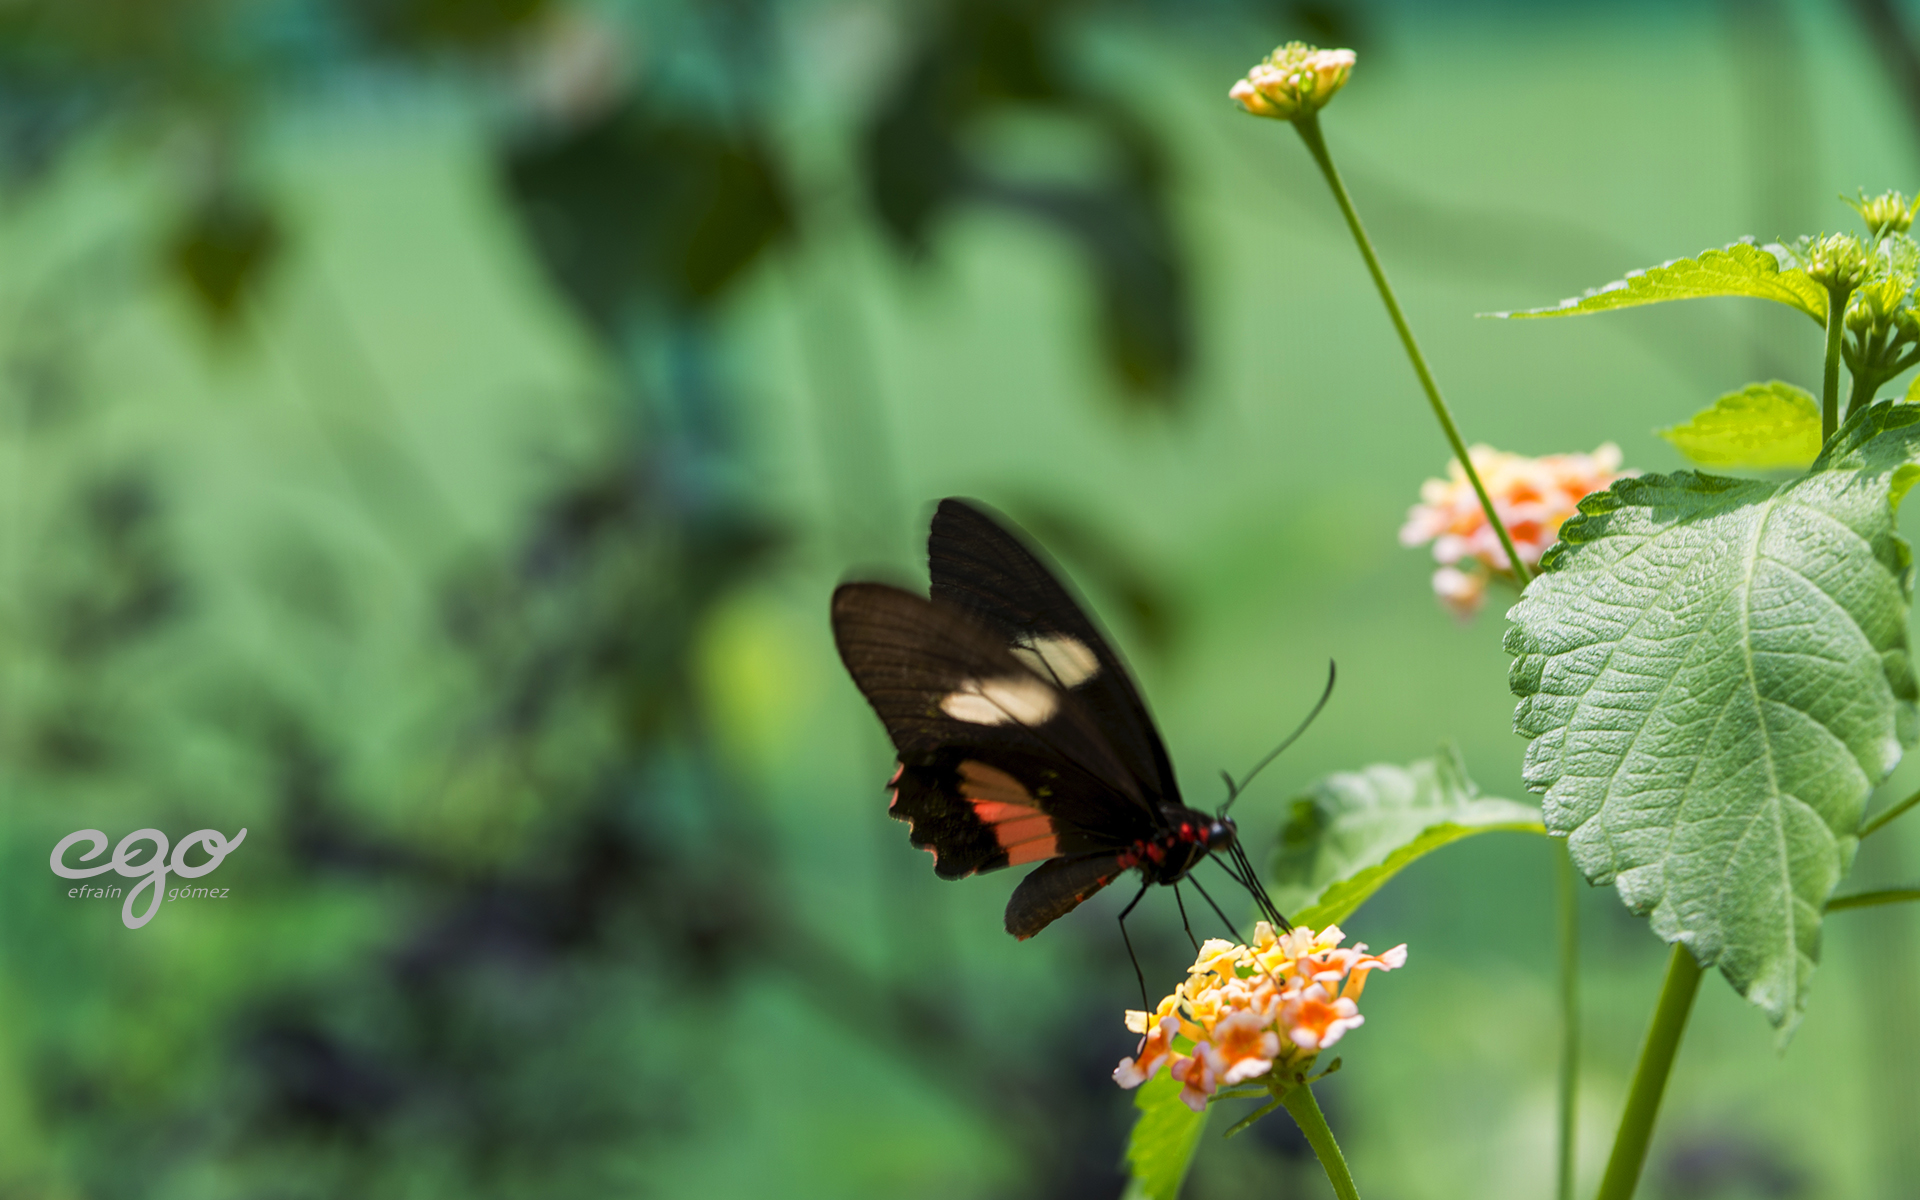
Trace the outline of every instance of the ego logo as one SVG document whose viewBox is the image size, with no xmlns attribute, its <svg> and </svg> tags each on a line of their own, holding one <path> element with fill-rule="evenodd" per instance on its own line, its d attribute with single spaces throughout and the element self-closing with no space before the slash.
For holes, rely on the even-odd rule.
<svg viewBox="0 0 1920 1200">
<path fill-rule="evenodd" d="M 209 874 L 244 840 L 247 831 L 243 828 L 230 841 L 217 830 L 205 829 L 187 835 L 173 849 L 168 860 L 169 840 L 163 832 L 152 828 L 138 830 L 121 839 L 108 862 L 89 868 L 69 867 L 62 861 L 67 850 L 82 841 L 91 843 L 90 849 L 78 858 L 83 863 L 103 854 L 109 839 L 99 830 L 79 830 L 61 839 L 53 849 L 49 862 L 55 875 L 70 879 L 86 879 L 111 870 L 128 878 L 142 879 L 126 896 L 121 917 L 128 929 L 140 929 L 153 918 L 164 896 L 164 881 L 169 872 L 184 878 L 197 878 Z M 135 899 L 151 885 L 154 893 L 143 915 L 134 915 Z M 209 857 L 197 866 L 187 864 L 187 851 L 198 843 Z M 86 889 L 90 895 L 119 896 L 120 887 Z M 152 843 L 152 856 L 137 864 L 130 860 L 145 851 L 144 842 Z"/>
</svg>

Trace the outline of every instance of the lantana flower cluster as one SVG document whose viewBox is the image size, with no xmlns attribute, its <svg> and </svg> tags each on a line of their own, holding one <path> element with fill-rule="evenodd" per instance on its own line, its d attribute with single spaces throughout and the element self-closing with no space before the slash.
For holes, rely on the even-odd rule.
<svg viewBox="0 0 1920 1200">
<path fill-rule="evenodd" d="M 1278 47 L 1230 89 L 1230 97 L 1252 115 L 1292 121 L 1318 111 L 1346 84 L 1357 59 L 1350 49 L 1321 49 L 1295 41 Z"/>
<path fill-rule="evenodd" d="M 1620 448 L 1607 442 L 1591 453 L 1560 454 L 1534 458 L 1475 445 L 1468 454 L 1521 558 L 1531 569 L 1557 540 L 1560 528 L 1583 498 L 1634 472 L 1622 472 Z M 1479 610 L 1491 578 L 1516 581 L 1509 559 L 1460 463 L 1453 461 L 1447 479 L 1428 479 L 1421 487 L 1421 503 L 1412 506 L 1399 536 L 1402 544 L 1411 547 L 1432 542 L 1434 559 L 1442 564 L 1433 576 L 1433 587 L 1441 603 L 1463 620 Z"/>
<path fill-rule="evenodd" d="M 1297 1082 L 1319 1053 L 1365 1022 L 1357 1006 L 1369 972 L 1403 967 L 1407 954 L 1405 945 L 1372 956 L 1364 943 L 1340 949 L 1345 934 L 1335 925 L 1318 932 L 1300 926 L 1280 935 L 1265 921 L 1257 923 L 1252 946 L 1211 938 L 1201 948 L 1187 980 L 1151 1012 L 1128 1010 L 1127 1028 L 1146 1037 L 1136 1056 L 1123 1059 L 1112 1077 L 1123 1088 L 1139 1087 L 1165 1066 L 1182 1085 L 1181 1098 L 1197 1112 L 1218 1089 L 1268 1077 Z"/>
</svg>

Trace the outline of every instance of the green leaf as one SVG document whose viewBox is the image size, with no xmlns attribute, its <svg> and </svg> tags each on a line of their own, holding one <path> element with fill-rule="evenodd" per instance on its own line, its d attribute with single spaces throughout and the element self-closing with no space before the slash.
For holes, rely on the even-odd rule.
<svg viewBox="0 0 1920 1200">
<path fill-rule="evenodd" d="M 1144 1200 L 1175 1200 L 1195 1154 L 1207 1120 L 1207 1112 L 1196 1113 L 1180 1099 L 1181 1085 L 1164 1069 L 1137 1090 L 1135 1104 L 1140 1113 L 1130 1137 L 1127 1153 L 1131 1179 L 1124 1198 Z"/>
<path fill-rule="evenodd" d="M 1657 431 L 1692 460 L 1706 466 L 1760 469 L 1806 468 L 1819 454 L 1821 439 L 1821 416 L 1818 402 L 1806 391 L 1778 380 L 1751 384 L 1742 390 L 1722 395 L 1713 406 L 1695 415 L 1689 423 Z"/>
<path fill-rule="evenodd" d="M 1818 953 L 1822 908 L 1851 863 L 1864 802 L 1914 739 L 1916 688 L 1907 645 L 1912 559 L 1894 528 L 1894 509 L 1920 471 L 1920 408 L 1883 402 L 1864 409 L 1844 425 L 1809 473 L 1784 485 L 1687 473 L 1626 479 L 1585 500 L 1509 618 L 1516 730 L 1529 738 L 1525 771 L 1529 786 L 1544 791 L 1548 829 L 1567 834 L 1574 860 L 1595 883 L 1613 882 L 1630 910 L 1646 914 L 1663 940 L 1684 942 L 1703 965 L 1717 965 L 1733 985 L 1786 1030 L 1800 1018 Z"/>
<path fill-rule="evenodd" d="M 1276 903 L 1298 923 L 1317 929 L 1344 921 L 1387 880 L 1415 859 L 1461 838 L 1498 829 L 1545 833 L 1539 809 L 1509 800 L 1483 797 L 1468 777 L 1456 747 L 1444 745 L 1434 757 L 1402 766 L 1381 764 L 1325 776 L 1294 801 L 1273 865 Z"/>
<path fill-rule="evenodd" d="M 1676 259 L 1642 271 L 1630 272 L 1625 278 L 1545 308 L 1487 315 L 1510 318 L 1548 317 L 1604 311 L 1674 300 L 1726 296 L 1744 296 L 1772 300 L 1799 309 L 1825 328 L 1827 289 L 1793 266 L 1790 253 L 1779 245 L 1756 246 L 1751 239 L 1744 239 L 1719 250 L 1708 250 L 1693 258 Z"/>
</svg>

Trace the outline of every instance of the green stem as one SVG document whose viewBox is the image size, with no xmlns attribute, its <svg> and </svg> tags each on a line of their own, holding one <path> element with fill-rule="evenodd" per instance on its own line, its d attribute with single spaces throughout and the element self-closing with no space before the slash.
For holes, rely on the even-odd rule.
<svg viewBox="0 0 1920 1200">
<path fill-rule="evenodd" d="M 1902 800 L 1864 823 L 1859 830 L 1857 837 L 1865 838 L 1920 803 L 1920 790 Z"/>
<path fill-rule="evenodd" d="M 1559 918 L 1562 1037 L 1559 1088 L 1558 1200 L 1572 1200 L 1575 1179 L 1580 1023 L 1578 982 L 1579 960 L 1579 935 L 1576 875 L 1567 847 L 1562 843 L 1556 847 L 1558 914 Z"/>
<path fill-rule="evenodd" d="M 1328 1177 L 1339 1200 L 1360 1200 L 1342 1153 L 1312 1093 L 1310 1085 L 1302 1084 L 1285 1093 L 1280 1100 L 1293 1117 L 1315 1152 Z"/>
<path fill-rule="evenodd" d="M 1597 1200 L 1631 1200 L 1644 1164 L 1651 1135 L 1666 1082 L 1702 976 L 1701 969 L 1683 943 L 1673 945 L 1665 980 L 1638 1064 Z"/>
<path fill-rule="evenodd" d="M 1473 464 L 1465 444 L 1379 262 L 1369 238 L 1328 151 L 1318 123 L 1317 112 L 1295 119 L 1291 122 L 1319 166 L 1341 210 L 1417 376 L 1441 426 L 1509 560 L 1513 572 L 1523 587 L 1532 579 L 1527 565 L 1522 561 Z"/>
<path fill-rule="evenodd" d="M 1225 1139 L 1231 1139 L 1282 1105 L 1281 1099 L 1276 1097 L 1271 1099 L 1237 1122 L 1221 1136 Z"/>
<path fill-rule="evenodd" d="M 1884 353 L 1887 339 L 1885 335 L 1876 337 L 1870 335 L 1862 347 L 1860 368 L 1853 372 L 1852 386 L 1845 413 L 1849 420 L 1860 407 L 1871 402 L 1880 380 L 1875 368 Z"/>
<path fill-rule="evenodd" d="M 1865 403 L 1872 389 L 1869 385 L 1871 377 L 1869 373 L 1865 372 L 1854 376 L 1851 390 L 1845 412 L 1846 417 L 1850 417 Z"/>
<path fill-rule="evenodd" d="M 1839 427 L 1839 373 L 1846 294 L 1838 289 L 1829 289 L 1825 355 L 1823 373 L 1822 416 L 1822 444 L 1830 439 Z"/>
<path fill-rule="evenodd" d="M 1825 911 L 1832 912 L 1855 908 L 1869 907 L 1920 900 L 1920 888 L 1898 888 L 1873 891 L 1834 898 L 1827 903 Z"/>
</svg>

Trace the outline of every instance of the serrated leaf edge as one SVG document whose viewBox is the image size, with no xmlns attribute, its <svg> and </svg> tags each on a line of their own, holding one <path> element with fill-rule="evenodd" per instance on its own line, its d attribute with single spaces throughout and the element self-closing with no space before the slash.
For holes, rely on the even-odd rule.
<svg viewBox="0 0 1920 1200">
<path fill-rule="evenodd" d="M 1768 253 L 1776 262 L 1776 277 L 1784 279 L 1805 273 L 1790 265 L 1792 258 L 1786 248 L 1777 243 L 1758 244 L 1753 237 L 1744 237 L 1720 247 L 1707 249 L 1690 256 L 1680 256 L 1652 266 L 1628 271 L 1620 278 L 1549 305 L 1528 309 L 1478 313 L 1478 317 L 1496 319 L 1527 319 L 1579 314 L 1581 304 L 1598 297 L 1630 288 L 1634 280 L 1644 277 L 1652 271 L 1668 269 L 1683 263 L 1697 262 L 1705 255 L 1716 252 L 1730 253 L 1738 246 L 1748 246 Z M 1801 311 L 1824 326 L 1826 319 L 1824 298 L 1817 311 L 1803 304 L 1768 296 L 1756 296 L 1751 293 L 1733 291 L 1689 296 L 1655 297 L 1622 308 L 1690 299 L 1733 297 L 1770 299 Z M 1617 311 L 1613 309 L 1596 309 L 1591 312 Z"/>
<path fill-rule="evenodd" d="M 1911 450 L 1906 464 L 1874 463 L 1858 457 L 1878 438 L 1920 423 L 1920 412 L 1890 400 L 1875 403 L 1852 415 L 1828 442 L 1810 470 L 1795 479 L 1779 485 L 1690 471 L 1621 479 L 1604 492 L 1588 496 L 1561 529 L 1562 538 L 1541 560 L 1542 577 L 1559 569 L 1569 554 L 1599 537 L 1592 529 L 1601 517 L 1633 504 L 1633 491 L 1660 488 L 1681 480 L 1700 485 L 1702 491 L 1725 492 L 1746 484 L 1766 488 L 1771 492 L 1763 502 L 1769 510 L 1755 525 L 1754 538 L 1762 536 L 1776 504 L 1787 491 L 1825 472 L 1850 471 L 1865 474 L 1879 466 L 1889 475 L 1889 507 L 1897 513 L 1897 488 L 1903 472 L 1914 473 Z M 1514 717 L 1514 730 L 1529 739 L 1522 777 L 1531 791 L 1546 792 L 1551 786 L 1547 781 L 1551 756 L 1565 751 L 1566 738 L 1559 738 L 1557 748 L 1542 754 L 1542 739 L 1566 731 L 1565 721 L 1538 728 L 1528 721 L 1535 713 L 1541 674 L 1528 660 L 1549 658 L 1538 638 L 1513 619 L 1534 598 L 1524 594 L 1509 612 L 1510 625 L 1503 639 L 1503 648 L 1515 658 L 1510 668 L 1510 686 L 1519 698 Z M 1913 728 L 1914 699 L 1895 677 L 1887 652 L 1882 652 L 1883 666 L 1894 697 L 1896 727 Z M 1757 998 L 1752 1001 L 1774 1018 L 1784 1044 L 1802 1015 L 1802 1003 L 1798 995 L 1785 998 L 1777 1014 Z M 1689 931 L 1657 928 L 1659 921 L 1650 924 L 1665 942 L 1685 944 L 1703 966 L 1719 965 L 1720 954 L 1706 957 Z M 1836 831 L 1814 812 L 1815 822 L 1832 836 L 1843 863 L 1835 888 L 1843 877 L 1852 839 L 1846 831 Z M 1912 586 L 1910 554 L 1897 554 L 1897 564 L 1887 564 L 1910 603 Z M 1818 914 L 1820 906 L 1809 904 L 1793 889 L 1790 870 L 1784 894 L 1791 904 Z M 1881 559 L 1873 542 L 1843 522 L 1837 523 L 1877 560 Z M 1772 791 L 1779 799 L 1809 807 L 1799 797 L 1779 795 L 1778 777 L 1769 763 L 1769 777 L 1775 781 Z M 1800 953 L 1798 929 L 1787 930 L 1788 948 L 1798 962 Z M 1874 640 L 1852 615 L 1841 609 L 1867 646 Z M 1628 560 L 1657 539 L 1651 536 L 1625 552 L 1619 562 Z M 1754 678 L 1750 637 L 1742 650 L 1749 679 Z M 1660 596 L 1686 575 L 1684 571 L 1675 571 Z M 1829 521 L 1837 519 L 1817 506 L 1804 506 Z M 1553 836 L 1570 836 L 1574 829 L 1549 829 Z M 1906 547 L 1896 530 L 1892 535 L 1897 550 Z M 1614 877 L 1587 876 L 1591 882 L 1605 883 Z M 1770 806 L 1778 827 L 1781 805 Z M 1607 654 L 1609 662 L 1618 647 L 1618 638 Z M 1910 745 L 1913 737 L 1904 733 L 1899 740 Z M 1742 612 L 1742 622 L 1750 621 L 1751 614 Z M 1774 752 L 1770 738 L 1767 753 Z M 1551 809 L 1544 813 L 1551 823 Z M 1741 987 L 1729 974 L 1729 981 Z"/>
</svg>

